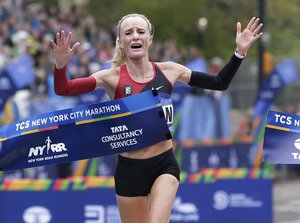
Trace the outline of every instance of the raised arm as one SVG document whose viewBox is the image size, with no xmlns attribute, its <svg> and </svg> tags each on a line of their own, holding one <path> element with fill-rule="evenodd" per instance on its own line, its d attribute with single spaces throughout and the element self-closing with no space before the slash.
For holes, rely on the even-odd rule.
<svg viewBox="0 0 300 223">
<path fill-rule="evenodd" d="M 261 29 L 263 25 L 262 23 L 259 23 L 260 18 L 253 17 L 249 22 L 246 28 L 241 32 L 241 24 L 242 23 L 238 22 L 237 23 L 236 42 L 237 46 L 236 50 L 238 54 L 239 54 L 242 56 L 246 56 L 248 50 L 250 49 L 254 42 L 258 40 L 263 34 L 264 33 L 260 32 Z"/>
<path fill-rule="evenodd" d="M 80 44 L 81 43 L 77 42 L 71 47 L 72 36 L 72 32 L 69 32 L 67 38 L 64 31 L 61 31 L 61 33 L 57 33 L 56 36 L 56 42 L 52 39 L 51 38 L 51 43 L 54 50 L 54 54 L 56 61 L 56 67 L 57 69 L 61 69 L 66 66 L 66 65 L 74 54 L 77 48 L 78 48 Z"/>
<path fill-rule="evenodd" d="M 194 71 L 189 70 L 188 72 L 183 73 L 179 80 L 188 84 L 192 86 L 209 89 L 218 90 L 226 90 L 231 82 L 231 81 L 239 68 L 242 61 L 251 47 L 255 41 L 259 39 L 262 35 L 261 29 L 263 25 L 262 23 L 259 23 L 259 18 L 253 17 L 249 22 L 246 28 L 241 32 L 241 24 L 239 21 L 237 24 L 236 38 L 236 42 L 237 46 L 235 51 L 228 63 L 224 67 L 218 74 L 217 76 L 213 76 L 205 73 Z"/>
<path fill-rule="evenodd" d="M 54 50 L 54 54 L 56 62 L 54 70 L 54 85 L 55 93 L 59 95 L 71 95 L 89 92 L 95 89 L 97 83 L 95 78 L 91 76 L 84 78 L 80 78 L 72 80 L 68 80 L 66 74 L 66 66 L 80 44 L 81 43 L 77 42 L 71 47 L 72 34 L 70 31 L 66 38 L 65 33 L 64 31 L 56 34 L 56 42 L 51 38 L 51 43 Z"/>
</svg>

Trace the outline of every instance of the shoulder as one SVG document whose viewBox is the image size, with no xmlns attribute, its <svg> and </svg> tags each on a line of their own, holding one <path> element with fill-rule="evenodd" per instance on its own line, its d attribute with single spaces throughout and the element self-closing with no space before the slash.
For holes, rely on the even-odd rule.
<svg viewBox="0 0 300 223">
<path fill-rule="evenodd" d="M 105 81 L 105 79 L 114 77 L 118 77 L 120 73 L 120 67 L 115 67 L 117 68 L 113 68 L 101 70 L 94 73 L 91 75 L 97 79 L 101 79 L 101 80 Z"/>
<path fill-rule="evenodd" d="M 96 86 L 97 88 L 100 87 L 104 88 L 110 97 L 111 98 L 113 98 L 114 94 L 114 91 L 118 83 L 120 75 L 120 67 L 115 67 L 117 68 L 112 68 L 98 71 L 92 74 L 91 76 L 93 76 L 96 80 Z"/>
<path fill-rule="evenodd" d="M 181 81 L 182 83 L 183 79 L 182 78 L 190 75 L 191 72 L 189 68 L 185 67 L 185 66 L 175 62 L 169 61 L 165 61 L 167 62 L 157 62 L 155 63 L 170 80 L 172 80 L 172 82 Z"/>
<path fill-rule="evenodd" d="M 106 85 L 113 86 L 115 86 L 119 79 L 120 73 L 120 68 L 118 67 L 114 68 L 113 68 L 101 70 L 96 72 L 91 75 L 92 76 L 96 79 L 97 85 L 97 87 L 106 87 Z"/>
<path fill-rule="evenodd" d="M 176 67 L 180 64 L 171 61 L 167 61 L 165 62 L 154 62 L 158 67 L 165 70 L 169 70 L 176 69 Z"/>
<path fill-rule="evenodd" d="M 185 67 L 185 66 L 175 62 L 169 61 L 165 61 L 167 62 L 155 62 L 156 65 L 161 69 L 168 72 L 180 72 L 189 70 L 189 68 Z"/>
</svg>

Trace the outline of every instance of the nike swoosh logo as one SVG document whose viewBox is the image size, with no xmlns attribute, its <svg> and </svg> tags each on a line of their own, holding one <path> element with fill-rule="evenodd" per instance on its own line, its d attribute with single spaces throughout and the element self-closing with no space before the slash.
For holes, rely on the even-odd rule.
<svg viewBox="0 0 300 223">
<path fill-rule="evenodd" d="M 152 87 L 152 90 L 158 90 L 162 88 L 163 86 L 164 88 L 163 84 L 162 86 L 156 88 Z"/>
</svg>

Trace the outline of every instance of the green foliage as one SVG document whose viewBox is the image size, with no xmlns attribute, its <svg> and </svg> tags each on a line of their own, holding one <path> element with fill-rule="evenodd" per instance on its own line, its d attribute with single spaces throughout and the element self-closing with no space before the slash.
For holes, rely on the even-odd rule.
<svg viewBox="0 0 300 223">
<path fill-rule="evenodd" d="M 89 9 L 91 10 L 92 14 L 96 16 L 96 20 L 98 24 L 103 26 L 116 24 L 123 15 L 130 13 L 140 13 L 146 15 L 154 25 L 155 29 L 155 38 L 161 41 L 170 39 L 174 39 L 185 45 L 192 45 L 196 43 L 197 31 L 196 22 L 200 15 L 200 11 L 199 8 L 203 8 L 202 3 L 205 1 L 194 0 L 190 0 L 189 3 L 181 0 L 166 0 L 162 1 L 158 0 L 144 1 L 135 0 L 117 1 L 104 0 L 100 1 L 95 0 L 91 0 L 89 4 Z"/>
<path fill-rule="evenodd" d="M 46 6 L 51 5 L 58 5 L 58 0 L 32 0 L 31 3 L 35 2 L 40 3 L 44 3 Z"/>
<path fill-rule="evenodd" d="M 256 7 L 255 3 L 244 0 L 185 0 L 153 0 L 149 1 L 133 0 L 116 0 L 112 1 L 108 0 L 90 0 L 88 6 L 89 9 L 95 17 L 98 24 L 105 27 L 110 27 L 116 24 L 123 15 L 130 13 L 140 13 L 146 15 L 154 25 L 155 29 L 155 40 L 162 41 L 175 39 L 180 47 L 187 47 L 196 46 L 201 49 L 203 56 L 210 58 L 216 55 L 223 57 L 227 57 L 231 55 L 236 46 L 235 45 L 236 22 L 240 21 L 245 25 L 252 16 L 253 12 Z M 199 17 L 206 17 L 208 21 L 207 29 L 200 35 L 197 25 Z"/>
<path fill-rule="evenodd" d="M 122 7 L 118 6 L 123 2 L 120 0 L 94 0 L 90 0 L 89 2 L 88 0 L 87 8 L 89 12 L 93 15 L 95 19 L 97 24 L 102 27 L 109 28 L 111 28 L 116 24 L 123 13 Z"/>
<path fill-rule="evenodd" d="M 300 2 L 297 0 L 291 0 L 287 2 L 278 0 L 268 1 L 268 5 L 267 23 L 265 28 L 268 33 L 270 33 L 271 41 L 267 42 L 267 47 L 274 55 L 278 55 L 279 57 L 283 57 L 287 55 L 291 56 L 299 59 L 299 55 L 300 37 L 299 39 L 300 31 L 300 12 L 299 14 L 300 6 Z"/>
</svg>

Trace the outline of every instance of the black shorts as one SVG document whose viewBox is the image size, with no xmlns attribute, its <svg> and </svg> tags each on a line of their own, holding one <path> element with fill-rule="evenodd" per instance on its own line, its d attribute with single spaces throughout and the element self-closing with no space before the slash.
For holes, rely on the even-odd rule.
<svg viewBox="0 0 300 223">
<path fill-rule="evenodd" d="M 172 149 L 171 149 L 158 155 L 147 159 L 136 159 L 128 158 L 118 155 L 118 160 L 114 177 L 115 181 L 115 186 L 116 194 L 122 196 L 132 197 L 137 196 L 147 196 L 150 192 L 152 186 L 154 182 L 160 175 L 165 174 L 170 174 L 176 177 L 180 182 L 180 171 L 179 166 Z"/>
</svg>

